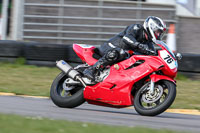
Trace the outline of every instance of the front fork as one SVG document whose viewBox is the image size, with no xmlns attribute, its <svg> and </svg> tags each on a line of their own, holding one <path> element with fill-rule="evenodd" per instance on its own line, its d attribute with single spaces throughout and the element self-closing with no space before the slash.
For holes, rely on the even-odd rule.
<svg viewBox="0 0 200 133">
<path fill-rule="evenodd" d="M 155 83 L 161 80 L 167 80 L 173 82 L 176 86 L 176 81 L 164 75 L 157 75 L 156 73 L 152 73 L 154 74 L 150 75 L 150 80 L 151 78 L 150 85 L 150 92 L 152 96 L 154 93 L 155 87 Z"/>
<path fill-rule="evenodd" d="M 151 81 L 153 80 L 151 78 L 150 85 L 150 94 L 153 95 L 154 95 L 154 92 L 155 88 L 154 90 L 155 86 L 155 82 Z"/>
</svg>

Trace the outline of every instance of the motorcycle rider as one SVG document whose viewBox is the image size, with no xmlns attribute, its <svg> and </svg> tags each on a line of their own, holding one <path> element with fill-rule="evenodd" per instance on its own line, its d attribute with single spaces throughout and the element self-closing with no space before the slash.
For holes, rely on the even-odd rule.
<svg viewBox="0 0 200 133">
<path fill-rule="evenodd" d="M 95 80 L 95 73 L 100 69 L 102 69 L 109 65 L 111 66 L 112 65 L 123 60 L 127 57 L 127 52 L 126 54 L 125 50 L 133 50 L 134 52 L 138 52 L 146 55 L 150 54 L 150 51 L 153 51 L 152 43 L 156 41 L 157 40 L 161 40 L 164 34 L 165 29 L 166 31 L 166 26 L 164 22 L 159 18 L 154 16 L 150 16 L 145 20 L 143 25 L 137 24 L 133 24 L 131 25 L 126 27 L 124 31 L 120 32 L 120 33 L 109 40 L 100 47 L 97 52 L 102 56 L 94 65 L 89 67 L 83 71 L 83 74 L 87 77 L 92 80 Z"/>
</svg>

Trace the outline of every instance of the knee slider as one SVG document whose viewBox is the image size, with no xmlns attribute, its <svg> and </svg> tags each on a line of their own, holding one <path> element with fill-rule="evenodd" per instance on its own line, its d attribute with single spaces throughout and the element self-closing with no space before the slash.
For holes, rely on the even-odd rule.
<svg viewBox="0 0 200 133">
<path fill-rule="evenodd" d="M 115 61 L 119 58 L 119 54 L 117 50 L 112 50 L 108 51 L 108 53 L 106 55 L 106 60 L 111 61 Z"/>
</svg>

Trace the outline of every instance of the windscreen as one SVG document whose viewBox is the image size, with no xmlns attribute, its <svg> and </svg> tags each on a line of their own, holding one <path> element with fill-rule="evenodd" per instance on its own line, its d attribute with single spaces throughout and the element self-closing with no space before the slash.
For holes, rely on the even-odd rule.
<svg viewBox="0 0 200 133">
<path fill-rule="evenodd" d="M 174 54 L 170 48 L 169 50 L 169 47 L 162 41 L 156 40 L 156 43 L 159 44 L 160 44 L 165 47 L 173 58 L 176 59 L 175 55 Z"/>
</svg>

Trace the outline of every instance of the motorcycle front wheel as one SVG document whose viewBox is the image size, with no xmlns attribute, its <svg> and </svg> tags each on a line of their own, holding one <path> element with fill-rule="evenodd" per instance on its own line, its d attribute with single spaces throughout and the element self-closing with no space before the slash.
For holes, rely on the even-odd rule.
<svg viewBox="0 0 200 133">
<path fill-rule="evenodd" d="M 175 100 L 176 94 L 176 87 L 174 83 L 166 80 L 163 80 L 156 83 L 155 82 L 154 94 L 151 94 L 149 89 L 150 83 L 145 84 L 136 94 L 134 98 L 134 105 L 135 109 L 140 115 L 149 116 L 155 116 L 160 114 L 170 107 L 174 100 Z"/>
<path fill-rule="evenodd" d="M 73 108 L 78 106 L 85 102 L 85 100 L 83 96 L 83 86 L 71 86 L 74 88 L 70 90 L 65 90 L 63 86 L 64 81 L 68 78 L 65 73 L 61 72 L 55 79 L 52 84 L 50 92 L 50 97 L 54 104 L 60 107 L 65 108 Z"/>
</svg>

